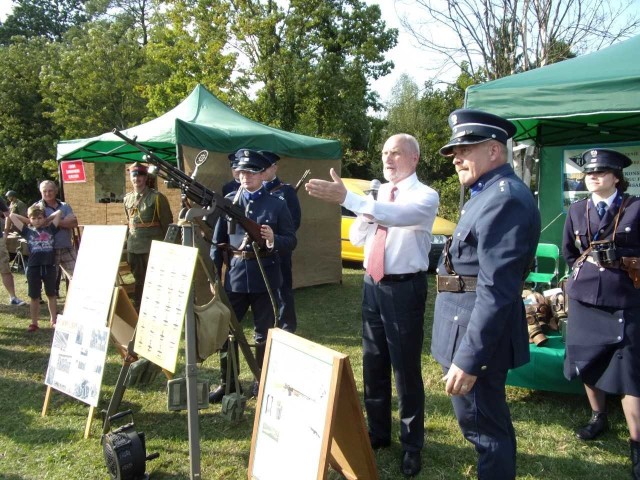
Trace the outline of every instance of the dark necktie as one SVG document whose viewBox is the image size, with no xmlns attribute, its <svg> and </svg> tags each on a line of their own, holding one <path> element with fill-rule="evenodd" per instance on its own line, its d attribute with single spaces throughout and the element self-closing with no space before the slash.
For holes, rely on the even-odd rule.
<svg viewBox="0 0 640 480">
<path fill-rule="evenodd" d="M 387 231 L 387 227 L 379 225 L 378 224 L 372 244 L 368 262 L 368 266 L 367 271 L 375 282 L 379 282 L 384 276 L 384 259 Z M 392 202 L 395 200 L 395 194 L 398 189 L 394 186 L 390 193 L 389 201 Z"/>
<path fill-rule="evenodd" d="M 599 201 L 597 205 L 597 211 L 600 219 L 602 219 L 604 216 L 608 208 L 607 203 L 603 201 Z"/>
</svg>

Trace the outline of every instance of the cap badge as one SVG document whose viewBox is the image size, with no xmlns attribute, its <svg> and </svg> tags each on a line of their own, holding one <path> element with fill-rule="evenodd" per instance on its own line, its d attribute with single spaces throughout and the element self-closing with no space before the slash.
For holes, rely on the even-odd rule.
<svg viewBox="0 0 640 480">
<path fill-rule="evenodd" d="M 451 121 L 453 125 L 457 124 L 457 115 L 452 115 L 451 117 Z"/>
<path fill-rule="evenodd" d="M 243 152 L 243 156 L 245 157 L 249 157 L 250 155 L 249 151 L 248 150 L 244 150 Z"/>
<path fill-rule="evenodd" d="M 598 152 L 596 151 L 598 150 L 591 150 L 591 152 L 590 153 L 592 158 L 598 157 L 597 156 Z"/>
</svg>

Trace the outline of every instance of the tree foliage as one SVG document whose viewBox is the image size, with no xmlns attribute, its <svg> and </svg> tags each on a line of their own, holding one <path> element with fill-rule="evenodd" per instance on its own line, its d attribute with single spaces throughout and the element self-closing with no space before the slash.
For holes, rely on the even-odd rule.
<svg viewBox="0 0 640 480">
<path fill-rule="evenodd" d="M 27 38 L 38 37 L 44 37 L 50 40 L 59 41 L 70 28 L 81 24 L 89 20 L 89 16 L 85 10 L 86 0 L 14 0 L 13 12 L 9 15 L 4 23 L 0 25 L 0 44 L 7 45 L 11 42 L 11 36 L 22 36 Z"/>
<path fill-rule="evenodd" d="M 483 74 L 490 80 L 553 63 L 570 57 L 575 54 L 598 50 L 637 32 L 640 27 L 640 17 L 633 12 L 634 0 L 549 0 L 411 0 L 411 4 L 417 4 L 425 15 L 426 21 L 420 22 L 415 18 L 403 18 L 402 24 L 424 48 L 440 55 L 444 62 L 462 66 L 462 62 L 466 62 L 472 75 Z M 401 3 L 409 0 L 395 0 Z"/>
<path fill-rule="evenodd" d="M 11 46 L 0 47 L 0 70 L 4 73 L 0 78 L 0 162 L 0 186 L 3 192 L 13 188 L 26 199 L 37 197 L 37 181 L 51 173 L 45 165 L 45 161 L 55 159 L 52 147 L 58 136 L 58 130 L 47 116 L 48 108 L 42 100 L 39 76 L 40 68 L 47 63 L 47 51 L 45 41 L 38 38 L 27 39 L 17 36 Z"/>
<path fill-rule="evenodd" d="M 396 44 L 397 31 L 386 27 L 377 5 L 368 6 L 360 0 L 291 0 L 285 8 L 273 0 L 238 0 L 232 2 L 232 32 L 235 36 L 236 48 L 243 53 L 248 65 L 238 71 L 250 83 L 261 85 L 256 94 L 256 99 L 248 108 L 248 114 L 260 121 L 287 130 L 313 135 L 339 137 L 347 149 L 366 149 L 368 126 L 367 110 L 380 108 L 377 98 L 370 89 L 370 81 L 388 73 L 393 65 L 384 59 L 384 53 Z"/>
</svg>

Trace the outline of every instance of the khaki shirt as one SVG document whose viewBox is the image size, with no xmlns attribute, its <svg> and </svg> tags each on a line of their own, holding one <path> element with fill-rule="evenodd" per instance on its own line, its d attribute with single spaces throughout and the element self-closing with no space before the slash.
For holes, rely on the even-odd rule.
<svg viewBox="0 0 640 480">
<path fill-rule="evenodd" d="M 167 198 L 162 194 L 153 189 L 147 187 L 139 195 L 135 191 L 127 194 L 124 199 L 124 207 L 127 218 L 129 231 L 127 243 L 127 252 L 136 254 L 149 253 L 152 240 L 163 240 L 169 225 L 174 219 Z"/>
<path fill-rule="evenodd" d="M 16 199 L 16 200 L 10 203 L 9 207 L 10 213 L 15 213 L 22 216 L 26 217 L 27 215 L 27 207 L 25 203 L 18 199 Z"/>
</svg>

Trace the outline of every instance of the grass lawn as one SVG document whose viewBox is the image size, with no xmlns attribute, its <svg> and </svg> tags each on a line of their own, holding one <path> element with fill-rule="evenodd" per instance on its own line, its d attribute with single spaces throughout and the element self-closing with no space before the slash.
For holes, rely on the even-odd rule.
<svg viewBox="0 0 640 480">
<path fill-rule="evenodd" d="M 89 406 L 58 392 L 53 392 L 47 417 L 41 417 L 45 391 L 44 379 L 53 332 L 49 327 L 46 306 L 42 305 L 41 330 L 32 334 L 26 332 L 29 321 L 28 307 L 8 307 L 6 293 L 0 312 L 0 404 L 3 410 L 0 425 L 0 478 L 8 480 L 35 479 L 109 479 L 100 444 L 101 419 L 96 415 L 89 440 L 82 439 Z M 590 411 L 585 397 L 508 387 L 508 393 L 518 439 L 518 479 L 624 479 L 630 476 L 626 424 L 617 398 L 610 399 L 612 430 L 596 441 L 586 443 L 573 439 L 573 429 L 588 419 Z M 296 294 L 299 335 L 349 355 L 359 392 L 362 388 L 360 297 L 362 270 L 346 267 L 343 272 L 343 284 L 300 289 Z M 461 436 L 448 398 L 443 392 L 440 370 L 429 354 L 434 295 L 434 277 L 430 275 L 428 305 L 425 320 L 424 372 L 426 390 L 426 444 L 423 454 L 423 469 L 418 479 L 475 479 L 475 451 Z M 147 453 L 158 452 L 161 457 L 146 464 L 152 479 L 188 479 L 190 470 L 186 412 L 169 412 L 166 407 L 166 380 L 160 375 L 152 384 L 127 390 L 120 410 L 133 409 L 136 430 L 146 432 Z M 219 404 L 200 411 L 201 448 L 201 471 L 203 479 L 246 479 L 256 401 L 249 399 L 243 420 L 234 425 L 221 417 Z M 375 453 L 381 480 L 401 478 L 399 467 L 400 447 L 397 441 L 398 419 L 394 411 L 395 439 L 391 447 Z M 106 409 L 121 366 L 120 356 L 110 347 L 101 393 L 99 409 Z M 217 358 L 209 358 L 202 366 L 198 374 L 215 386 L 219 380 Z M 26 298 L 26 281 L 23 274 L 14 274 L 19 297 Z M 247 390 L 251 382 L 248 368 L 243 366 L 240 379 Z M 184 360 L 182 351 L 176 376 L 183 376 Z M 242 322 L 251 337 L 251 321 L 247 318 Z M 340 476 L 333 471 L 328 478 L 336 479 Z"/>
</svg>

